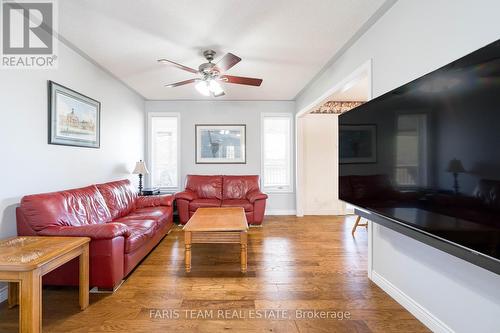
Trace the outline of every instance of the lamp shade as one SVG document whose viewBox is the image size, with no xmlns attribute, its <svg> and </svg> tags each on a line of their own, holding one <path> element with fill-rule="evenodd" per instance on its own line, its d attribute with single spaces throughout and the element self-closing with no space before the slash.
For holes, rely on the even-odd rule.
<svg viewBox="0 0 500 333">
<path fill-rule="evenodd" d="M 136 162 L 135 169 L 133 170 L 133 174 L 140 174 L 145 175 L 149 174 L 149 172 L 144 161 L 140 160 L 141 161 Z"/>
<path fill-rule="evenodd" d="M 451 160 L 450 161 L 448 167 L 446 171 L 452 173 L 462 173 L 466 172 L 466 171 L 463 166 L 461 160 L 457 159 L 453 159 Z"/>
</svg>

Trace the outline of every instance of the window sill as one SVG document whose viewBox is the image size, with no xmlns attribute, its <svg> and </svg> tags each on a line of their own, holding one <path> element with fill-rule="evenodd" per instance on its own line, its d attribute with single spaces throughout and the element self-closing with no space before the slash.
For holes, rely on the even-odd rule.
<svg viewBox="0 0 500 333">
<path fill-rule="evenodd" d="M 160 188 L 160 194 L 174 194 L 180 191 L 179 188 Z"/>
<path fill-rule="evenodd" d="M 293 194 L 295 190 L 291 189 L 280 190 L 276 189 L 264 189 L 266 188 L 262 189 L 263 192 L 269 194 Z"/>
</svg>

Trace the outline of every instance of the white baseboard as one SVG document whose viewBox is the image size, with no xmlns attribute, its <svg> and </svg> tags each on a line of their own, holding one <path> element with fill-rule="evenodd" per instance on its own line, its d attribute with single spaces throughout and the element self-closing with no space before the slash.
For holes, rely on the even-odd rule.
<svg viewBox="0 0 500 333">
<path fill-rule="evenodd" d="M 290 210 L 272 209 L 268 209 L 265 211 L 265 215 L 296 215 L 296 210 Z"/>
<path fill-rule="evenodd" d="M 407 310 L 432 331 L 438 333 L 453 333 L 454 331 L 426 309 L 390 282 L 373 270 L 371 273 L 371 280 L 376 284 Z"/>
<path fill-rule="evenodd" d="M 7 300 L 8 296 L 8 285 L 3 285 L 5 286 L 0 286 L 0 303 L 1 303 Z"/>
<path fill-rule="evenodd" d="M 304 211 L 304 215 L 316 215 L 320 216 L 327 215 L 344 215 L 341 209 L 322 209 L 322 210 L 318 210 Z"/>
</svg>

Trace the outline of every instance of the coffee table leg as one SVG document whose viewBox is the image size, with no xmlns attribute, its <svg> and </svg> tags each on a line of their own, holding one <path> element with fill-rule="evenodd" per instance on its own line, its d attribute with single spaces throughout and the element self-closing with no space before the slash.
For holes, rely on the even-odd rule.
<svg viewBox="0 0 500 333">
<path fill-rule="evenodd" d="M 244 231 L 242 232 L 241 233 L 240 239 L 241 253 L 241 272 L 246 273 L 247 271 L 247 233 L 248 232 Z"/>
<path fill-rule="evenodd" d="M 21 281 L 20 290 L 21 288 L 20 297 L 20 332 L 25 333 L 37 333 L 41 332 L 42 323 L 41 282 L 41 277 L 39 269 L 31 271 L 23 272 L 20 273 Z"/>
<path fill-rule="evenodd" d="M 88 243 L 83 246 L 82 253 L 79 257 L 79 300 L 81 311 L 87 308 L 89 304 L 89 247 Z"/>
<path fill-rule="evenodd" d="M 17 282 L 9 282 L 8 287 L 8 308 L 12 308 L 19 304 L 19 283 Z"/>
<path fill-rule="evenodd" d="M 191 232 L 187 231 L 185 233 L 185 269 L 188 274 L 191 270 Z"/>
</svg>

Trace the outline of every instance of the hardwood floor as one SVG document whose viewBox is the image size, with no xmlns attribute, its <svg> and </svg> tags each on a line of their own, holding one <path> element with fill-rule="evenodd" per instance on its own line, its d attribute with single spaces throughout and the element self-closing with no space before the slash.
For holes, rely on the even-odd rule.
<svg viewBox="0 0 500 333">
<path fill-rule="evenodd" d="M 172 231 L 129 277 L 115 294 L 91 294 L 89 307 L 84 312 L 79 312 L 78 289 L 52 288 L 43 290 L 43 332 L 220 332 L 224 331 L 249 332 L 429 332 L 426 328 L 409 313 L 367 278 L 367 231 L 361 227 L 354 238 L 350 235 L 355 217 L 297 217 L 266 217 L 263 228 L 250 228 L 248 240 L 248 274 L 240 273 L 239 245 L 192 245 L 192 273 L 185 273 L 183 234 L 179 227 Z M 18 307 L 10 310 L 5 302 L 0 305 L 0 332 L 17 332 Z M 306 314 L 318 316 L 321 310 L 329 310 L 330 317 L 350 314 L 350 319 L 297 319 L 295 310 L 311 310 Z M 270 316 L 269 320 L 247 318 L 258 314 Z M 280 310 L 288 310 L 285 316 Z"/>
</svg>

